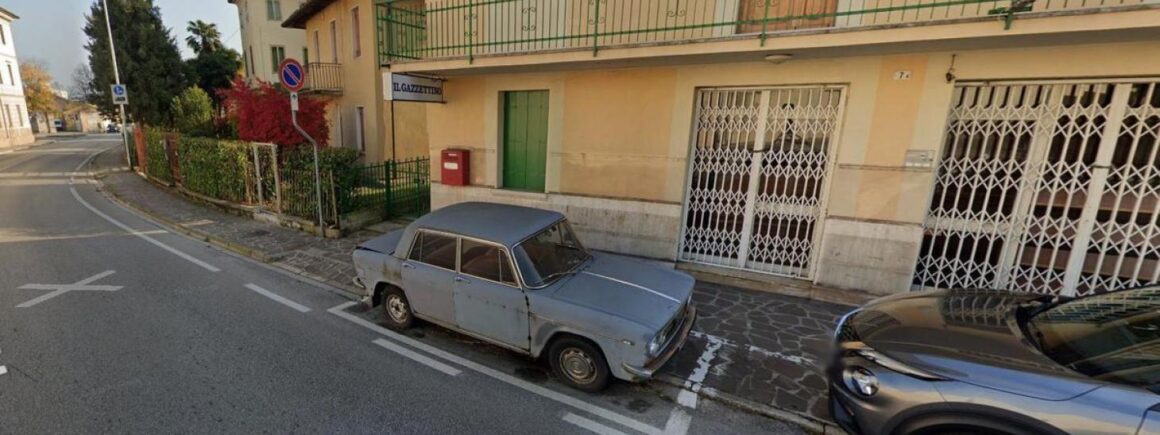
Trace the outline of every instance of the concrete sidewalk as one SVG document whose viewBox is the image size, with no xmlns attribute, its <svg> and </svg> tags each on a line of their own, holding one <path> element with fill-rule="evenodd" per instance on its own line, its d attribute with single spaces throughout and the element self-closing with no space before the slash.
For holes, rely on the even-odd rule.
<svg viewBox="0 0 1160 435">
<path fill-rule="evenodd" d="M 830 422 L 826 408 L 827 388 L 823 372 L 836 319 L 853 307 L 701 282 L 697 283 L 694 298 L 700 317 L 686 346 L 663 370 L 657 379 L 742 408 L 799 424 L 817 432 L 840 431 Z M 108 173 L 101 178 L 102 190 L 121 203 L 188 235 L 313 279 L 322 281 L 361 296 L 361 290 L 353 285 L 354 270 L 349 255 L 356 244 L 380 234 L 372 231 L 359 232 L 337 240 L 320 238 L 235 215 L 154 184 L 131 172 L 105 172 L 121 165 L 122 153 L 111 151 L 98 156 L 93 163 L 95 173 Z"/>
</svg>

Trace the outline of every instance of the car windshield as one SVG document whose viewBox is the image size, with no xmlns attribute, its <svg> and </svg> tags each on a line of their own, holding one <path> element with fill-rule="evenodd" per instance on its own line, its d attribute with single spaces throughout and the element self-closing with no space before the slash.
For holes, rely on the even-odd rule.
<svg viewBox="0 0 1160 435">
<path fill-rule="evenodd" d="M 1026 321 L 1026 328 L 1041 351 L 1046 355 L 1064 366 L 1095 379 L 1141 387 L 1160 393 L 1160 287 L 1149 287 L 1102 294 L 1069 301 L 1043 311 Z"/>
<path fill-rule="evenodd" d="M 516 253 L 525 281 L 532 287 L 541 287 L 549 284 L 560 277 L 575 270 L 592 256 L 587 251 L 581 244 L 566 220 L 562 220 L 521 243 L 517 248 Z"/>
</svg>

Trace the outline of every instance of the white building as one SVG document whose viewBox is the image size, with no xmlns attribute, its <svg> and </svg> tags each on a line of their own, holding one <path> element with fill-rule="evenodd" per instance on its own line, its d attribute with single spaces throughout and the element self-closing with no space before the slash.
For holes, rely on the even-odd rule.
<svg viewBox="0 0 1160 435">
<path fill-rule="evenodd" d="M 22 145 L 34 142 L 35 139 L 31 128 L 15 46 L 12 31 L 12 23 L 20 17 L 0 6 L 0 148 Z"/>
<path fill-rule="evenodd" d="M 246 76 L 250 78 L 257 78 L 270 83 L 278 82 L 277 68 L 286 57 L 294 57 L 305 63 L 309 60 L 305 32 L 301 29 L 288 29 L 281 26 L 282 22 L 304 3 L 304 0 L 226 0 L 238 7 Z"/>
</svg>

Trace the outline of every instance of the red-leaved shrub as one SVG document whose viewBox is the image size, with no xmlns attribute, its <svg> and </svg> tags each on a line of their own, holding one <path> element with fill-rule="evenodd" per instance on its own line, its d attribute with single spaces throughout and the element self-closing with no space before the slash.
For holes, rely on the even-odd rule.
<svg viewBox="0 0 1160 435">
<path fill-rule="evenodd" d="M 283 147 L 293 147 L 307 142 L 292 125 L 289 94 L 268 83 L 259 81 L 252 87 L 240 78 L 235 80 L 231 88 L 222 90 L 219 94 L 223 97 L 228 115 L 237 129 L 238 138 L 245 141 L 273 143 Z M 300 95 L 299 103 L 298 124 L 317 141 L 320 147 L 327 147 L 329 138 L 329 126 L 326 119 L 325 102 Z"/>
</svg>

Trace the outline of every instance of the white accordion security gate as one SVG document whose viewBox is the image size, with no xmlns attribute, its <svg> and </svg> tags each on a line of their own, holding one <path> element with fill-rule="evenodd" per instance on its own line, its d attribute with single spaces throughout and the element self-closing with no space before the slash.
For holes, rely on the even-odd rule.
<svg viewBox="0 0 1160 435">
<path fill-rule="evenodd" d="M 801 278 L 810 277 L 824 208 L 824 198 L 845 97 L 845 88 L 841 86 L 702 89 L 698 91 L 682 234 L 679 253 L 680 260 Z"/>
<path fill-rule="evenodd" d="M 1153 283 L 1160 280 L 1160 207 L 1160 82 L 1152 78 L 1099 81 L 982 83 L 957 85 L 955 92 L 913 284 L 914 288 L 990 288 L 1079 296 Z"/>
</svg>

